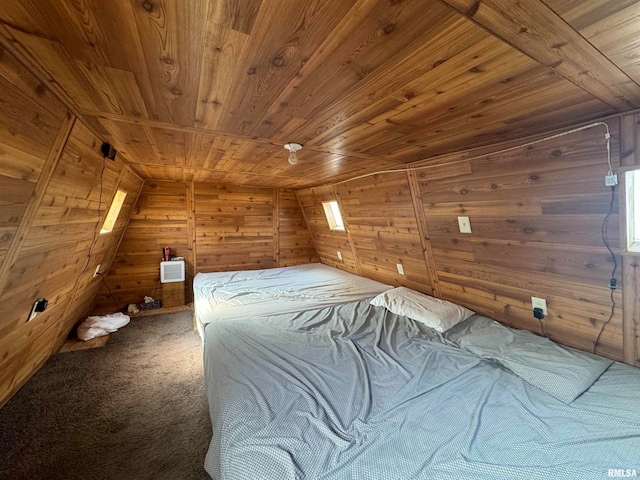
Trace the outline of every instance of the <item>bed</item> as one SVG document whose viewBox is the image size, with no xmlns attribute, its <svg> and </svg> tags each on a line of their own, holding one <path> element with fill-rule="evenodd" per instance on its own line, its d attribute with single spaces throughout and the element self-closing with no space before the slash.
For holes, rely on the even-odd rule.
<svg viewBox="0 0 640 480">
<path fill-rule="evenodd" d="M 475 314 L 442 333 L 417 321 L 362 300 L 303 312 L 222 320 L 209 324 L 205 331 L 205 380 L 214 433 L 204 466 L 214 479 L 517 479 L 593 479 L 640 474 L 640 372 L 635 368 L 559 347 L 544 338 L 505 327 Z M 541 362 L 550 362 L 557 353 L 568 356 L 548 378 L 529 365 L 525 368 L 517 363 L 531 355 Z M 519 356 L 504 353 L 519 341 L 526 348 Z M 599 364 L 592 377 L 580 370 L 583 355 L 588 369 Z M 576 382 L 584 383 L 578 390 L 566 392 Z M 579 370 L 570 370 L 573 362 Z"/>
<path fill-rule="evenodd" d="M 194 315 L 197 328 L 202 337 L 206 325 L 221 319 L 236 319 L 249 318 L 259 315 L 269 315 L 298 312 L 369 298 L 392 287 L 391 286 L 318 263 L 268 269 L 242 271 L 199 273 L 195 276 L 193 285 L 194 295 Z"/>
</svg>

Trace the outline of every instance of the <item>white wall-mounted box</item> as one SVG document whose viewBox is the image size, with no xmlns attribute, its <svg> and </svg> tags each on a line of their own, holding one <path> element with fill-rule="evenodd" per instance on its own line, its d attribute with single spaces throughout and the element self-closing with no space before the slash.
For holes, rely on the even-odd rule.
<svg viewBox="0 0 640 480">
<path fill-rule="evenodd" d="M 177 260 L 175 261 L 162 261 L 160 264 L 160 275 L 161 283 L 184 282 L 185 280 L 185 264 L 184 260 Z"/>
</svg>

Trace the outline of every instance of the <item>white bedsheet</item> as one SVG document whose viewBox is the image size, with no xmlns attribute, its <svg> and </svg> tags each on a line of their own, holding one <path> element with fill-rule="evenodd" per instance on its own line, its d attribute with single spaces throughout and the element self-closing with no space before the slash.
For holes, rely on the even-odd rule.
<svg viewBox="0 0 640 480">
<path fill-rule="evenodd" d="M 356 301 L 371 297 L 391 288 L 391 286 L 318 263 L 287 267 L 258 270 L 204 273 L 198 273 L 194 279 L 194 311 L 199 334 L 203 336 L 205 325 L 216 320 L 227 319 L 243 319 L 251 317 L 305 311 L 348 302 Z"/>
</svg>

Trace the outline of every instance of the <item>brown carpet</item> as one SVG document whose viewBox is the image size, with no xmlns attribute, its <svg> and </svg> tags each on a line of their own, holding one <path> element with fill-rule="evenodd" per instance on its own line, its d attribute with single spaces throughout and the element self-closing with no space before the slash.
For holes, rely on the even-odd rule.
<svg viewBox="0 0 640 480">
<path fill-rule="evenodd" d="M 202 466 L 211 433 L 211 427 L 203 384 L 202 357 L 199 337 L 192 327 L 192 312 L 181 312 L 133 319 L 128 326 L 113 334 L 105 347 L 57 354 L 51 357 L 26 385 L 0 411 L 0 479 L 209 479 Z"/>
</svg>

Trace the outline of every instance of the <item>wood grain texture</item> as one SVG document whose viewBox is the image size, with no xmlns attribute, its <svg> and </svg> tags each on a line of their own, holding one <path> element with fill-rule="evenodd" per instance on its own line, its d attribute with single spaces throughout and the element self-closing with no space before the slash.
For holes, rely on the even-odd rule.
<svg viewBox="0 0 640 480">
<path fill-rule="evenodd" d="M 278 205 L 278 253 L 278 266 L 282 267 L 319 262 L 320 260 L 317 254 L 313 240 L 305 220 L 294 190 L 290 189 L 279 189 L 278 196 L 279 200 Z"/>
<path fill-rule="evenodd" d="M 356 248 L 350 244 L 346 231 L 330 230 L 323 208 L 322 203 L 337 200 L 332 186 L 298 190 L 296 193 L 315 244 L 320 261 L 325 264 L 356 274 L 358 270 L 352 248 Z M 341 252 L 342 260 L 338 259 L 337 252 Z"/>
<path fill-rule="evenodd" d="M 406 174 L 416 218 L 418 231 L 420 236 L 424 259 L 429 273 L 429 278 L 431 283 L 432 295 L 441 299 L 442 294 L 440 290 L 440 285 L 437 273 L 437 270 L 433 253 L 433 248 L 430 239 L 426 219 L 424 212 L 423 203 L 415 170 L 407 170 Z"/>
<path fill-rule="evenodd" d="M 395 263 L 406 263 L 405 269 L 418 278 L 410 287 L 432 294 L 431 275 L 436 278 L 440 296 L 510 325 L 542 333 L 540 324 L 532 315 L 531 296 L 546 298 L 549 312 L 543 321 L 545 333 L 555 341 L 593 352 L 595 339 L 609 318 L 611 307 L 609 281 L 613 267 L 612 259 L 602 241 L 601 228 L 611 200 L 611 190 L 604 186 L 603 177 L 608 171 L 603 126 L 500 153 L 474 157 L 475 151 L 438 158 L 439 164 L 427 164 L 408 175 L 404 172 L 380 174 L 336 186 L 357 254 L 364 275 L 397 285 Z M 330 187 L 297 190 L 322 262 L 335 265 L 334 250 L 346 247 L 347 236 L 338 232 L 337 238 L 330 238 L 320 201 L 330 199 Z M 624 352 L 633 341 L 634 307 L 626 314 L 630 317 L 623 325 L 622 296 L 625 286 L 613 292 L 616 306 L 612 320 L 604 328 L 597 350 L 602 355 L 632 363 Z M 619 265 L 619 217 L 616 196 L 606 230 L 607 239 L 614 249 Z M 620 130 L 618 121 L 610 121 L 614 169 L 619 166 Z M 460 234 L 457 219 L 458 215 L 470 217 L 473 234 Z M 429 269 L 420 235 L 428 242 L 434 270 Z M 630 264 L 624 276 L 633 277 L 635 270 Z M 617 271 L 618 283 L 627 281 Z"/>
<path fill-rule="evenodd" d="M 123 218 L 119 220 L 111 234 L 99 235 L 100 226 L 126 166 L 123 157 L 113 162 L 104 160 L 100 152 L 101 142 L 80 122 L 70 120 L 63 122 L 41 175 L 42 182 L 36 187 L 22 222 L 25 226 L 12 245 L 13 257 L 7 265 L 8 274 L 0 292 L 0 305 L 5 315 L 0 325 L 0 362 L 0 403 L 4 403 L 33 373 L 64 340 L 70 330 L 93 306 L 99 286 L 99 279 L 93 279 L 93 272 L 98 263 L 108 268 L 120 240 L 116 232 L 124 230 L 129 212 L 123 208 Z M 26 322 L 33 303 L 40 296 L 50 301 L 48 309 L 30 322 Z"/>
<path fill-rule="evenodd" d="M 500 0 L 475 3 L 471 0 L 425 1 L 350 0 L 337 3 L 331 0 L 211 1 L 148 0 L 75 2 L 5 0 L 0 16 L 0 42 L 20 54 L 65 101 L 70 109 L 88 115 L 87 123 L 102 133 L 135 164 L 134 170 L 144 178 L 280 188 L 309 188 L 440 155 L 515 139 L 640 106 L 638 53 L 637 1 L 584 2 L 527 0 L 516 5 Z M 292 140 L 305 144 L 298 167 L 289 166 L 282 145 Z"/>
<path fill-rule="evenodd" d="M 422 170 L 417 174 L 443 297 L 455 300 L 506 323 L 540 332 L 540 327 L 531 319 L 530 296 L 547 298 L 549 314 L 543 321 L 546 333 L 550 338 L 578 348 L 593 350 L 595 338 L 608 316 L 610 305 L 608 283 L 613 265 L 601 237 L 601 226 L 608 209 L 611 194 L 601 179 L 607 170 L 604 130 L 599 128 L 572 134 L 555 140 L 497 155 L 461 162 L 466 168 L 460 175 L 432 180 L 432 176 L 438 177 L 437 168 Z M 598 352 L 616 359 L 622 359 L 621 310 L 617 308 L 612 322 L 605 329 Z M 619 255 L 618 215 L 616 207 L 607 228 L 608 239 Z M 463 234 L 458 232 L 457 215 L 470 216 L 473 234 Z M 612 121 L 614 167 L 618 165 L 619 125 Z M 443 203 L 457 209 L 439 208 Z"/>
<path fill-rule="evenodd" d="M 195 186 L 195 239 L 198 263 L 196 269 L 200 272 L 272 268 L 276 266 L 273 255 L 274 245 L 274 189 L 249 187 L 211 186 L 200 183 Z"/>
<path fill-rule="evenodd" d="M 381 176 L 375 176 L 337 186 L 336 190 L 346 225 L 350 234 L 362 275 L 395 286 L 402 285 L 429 294 L 434 292 L 425 259 L 407 177 L 404 172 L 400 172 Z M 398 273 L 397 264 L 403 265 L 404 275 Z"/>
<path fill-rule="evenodd" d="M 110 287 L 120 308 L 129 303 L 140 303 L 145 295 L 162 299 L 162 289 L 158 286 L 161 248 L 170 245 L 173 254 L 186 257 L 186 302 L 192 301 L 192 281 L 197 272 L 266 268 L 295 265 L 314 262 L 319 260 L 294 192 L 269 188 L 214 185 L 190 182 L 146 181 L 131 216 L 130 221 L 112 265 L 105 280 Z M 106 289 L 102 287 L 95 313 L 113 311 L 114 307 Z M 278 231 L 275 235 L 276 215 Z"/>
<path fill-rule="evenodd" d="M 161 300 L 160 267 L 163 247 L 169 246 L 173 255 L 185 257 L 185 265 L 187 273 L 195 271 L 189 262 L 187 185 L 185 183 L 165 181 L 146 181 L 143 186 L 114 260 L 105 278 L 120 309 L 130 303 L 141 303 L 145 295 Z M 107 290 L 102 286 L 96 311 L 114 311 L 113 301 L 107 297 Z"/>
<path fill-rule="evenodd" d="M 550 68 L 602 101 L 614 107 L 619 111 L 625 111 L 640 106 L 640 86 L 576 31 L 543 2 L 536 0 L 522 0 L 516 4 L 502 0 L 487 0 L 480 2 L 473 0 L 442 0 L 492 33 L 544 65 Z"/>
<path fill-rule="evenodd" d="M 620 0 L 614 2 L 549 0 L 544 2 L 557 13 L 569 25 L 578 32 L 621 70 L 637 83 L 640 82 L 640 68 L 634 58 L 634 51 L 638 48 L 640 28 L 637 21 L 640 10 L 640 4 L 635 0 Z"/>
</svg>

